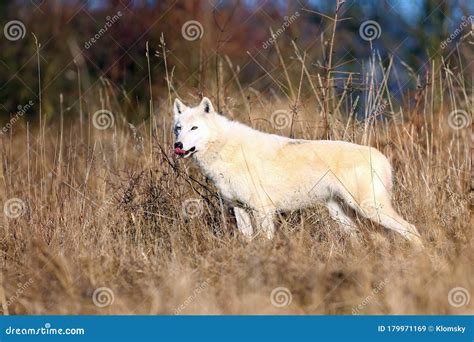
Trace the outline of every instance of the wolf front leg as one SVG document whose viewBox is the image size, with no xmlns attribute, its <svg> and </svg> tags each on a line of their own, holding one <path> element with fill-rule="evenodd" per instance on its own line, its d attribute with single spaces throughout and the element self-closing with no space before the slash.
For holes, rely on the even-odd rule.
<svg viewBox="0 0 474 342">
<path fill-rule="evenodd" d="M 275 227 L 274 225 L 275 211 L 272 211 L 267 210 L 263 211 L 258 211 L 255 216 L 260 229 L 262 233 L 264 233 L 267 238 L 269 239 L 273 239 L 274 235 Z"/>
<path fill-rule="evenodd" d="M 245 209 L 237 207 L 234 207 L 234 212 L 236 219 L 237 222 L 237 226 L 239 230 L 244 236 L 248 238 L 252 237 L 253 233 L 253 229 L 251 220 L 250 216 L 246 211 Z"/>
</svg>

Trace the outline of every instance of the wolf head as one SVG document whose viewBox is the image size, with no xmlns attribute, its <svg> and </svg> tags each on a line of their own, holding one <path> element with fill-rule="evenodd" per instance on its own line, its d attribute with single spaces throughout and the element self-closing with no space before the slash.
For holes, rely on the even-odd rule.
<svg viewBox="0 0 474 342">
<path fill-rule="evenodd" d="M 185 158 L 205 149 L 207 145 L 213 137 L 212 122 L 213 116 L 217 115 L 215 112 L 211 102 L 208 98 L 204 97 L 201 102 L 197 107 L 188 107 L 182 103 L 179 99 L 175 99 L 173 107 L 174 115 L 174 132 L 176 140 L 174 147 L 175 153 L 179 156 Z"/>
</svg>

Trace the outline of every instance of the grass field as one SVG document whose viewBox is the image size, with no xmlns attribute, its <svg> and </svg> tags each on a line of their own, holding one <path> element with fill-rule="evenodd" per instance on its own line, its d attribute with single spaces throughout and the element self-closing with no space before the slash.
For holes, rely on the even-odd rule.
<svg viewBox="0 0 474 342">
<path fill-rule="evenodd" d="M 297 212 L 282 214 L 278 220 L 276 237 L 272 242 L 259 237 L 247 243 L 238 233 L 232 212 L 190 159 L 179 160 L 173 155 L 172 112 L 170 103 L 177 95 L 192 106 L 199 102 L 201 94 L 173 79 L 170 66 L 167 70 L 168 92 L 149 95 L 154 99 L 149 118 L 140 124 L 130 125 L 126 118 L 127 107 L 119 101 L 120 93 L 102 81 L 92 98 L 79 100 L 82 115 L 66 116 L 62 97 L 59 93 L 56 108 L 46 114 L 38 100 L 31 104 L 32 110 L 40 111 L 40 121 L 35 126 L 15 121 L 1 136 L 0 201 L 3 207 L 0 220 L 0 307 L 3 314 L 342 314 L 474 314 L 473 301 L 468 300 L 474 288 L 471 201 L 471 134 L 473 98 L 470 72 L 433 61 L 426 69 L 426 80 L 411 94 L 392 94 L 386 82 L 397 76 L 373 56 L 371 66 L 359 78 L 365 85 L 365 120 L 355 117 L 355 104 L 349 92 L 353 75 L 345 75 L 343 82 L 335 77 L 322 78 L 312 73 L 303 53 L 294 46 L 292 67 L 288 66 L 289 55 L 281 55 L 280 76 L 274 87 L 286 84 L 278 96 L 264 96 L 258 91 L 240 84 L 236 69 L 229 60 L 221 58 L 219 71 L 226 82 L 225 95 L 221 84 L 210 81 L 202 94 L 216 101 L 224 115 L 265 131 L 298 138 L 343 140 L 372 145 L 384 153 L 394 165 L 394 204 L 397 210 L 420 231 L 426 249 L 416 251 L 401 237 L 363 219 L 359 220 L 360 233 L 357 240 L 348 240 L 332 221 L 323 205 Z M 342 82 L 344 91 L 337 93 L 332 85 Z M 145 108 L 148 99 L 140 99 Z"/>
</svg>

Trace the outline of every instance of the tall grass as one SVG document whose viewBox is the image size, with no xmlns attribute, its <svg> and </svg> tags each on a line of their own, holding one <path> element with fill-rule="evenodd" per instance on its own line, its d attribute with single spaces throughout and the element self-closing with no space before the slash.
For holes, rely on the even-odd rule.
<svg viewBox="0 0 474 342">
<path fill-rule="evenodd" d="M 78 100 L 89 120 L 63 120 L 62 97 L 58 94 L 58 116 L 35 127 L 18 125 L 1 139 L 0 197 L 3 203 L 15 198 L 24 204 L 18 217 L 4 214 L 1 220 L 0 238 L 2 258 L 0 272 L 0 301 L 3 314 L 404 314 L 472 314 L 472 304 L 458 308 L 448 304 L 448 291 L 459 286 L 473 291 L 472 225 L 470 213 L 470 125 L 463 123 L 461 130 L 449 123 L 451 112 L 472 114 L 472 80 L 460 64 L 454 69 L 440 59 L 431 60 L 422 79 L 414 71 L 412 77 L 419 85 L 414 94 L 405 91 L 408 87 L 399 79 L 391 61 L 383 61 L 375 52 L 359 73 L 345 72 L 328 58 L 325 73 L 315 72 L 306 53 L 293 42 L 292 59 L 277 49 L 279 66 L 272 71 L 264 70 L 265 76 L 275 90 L 275 97 L 268 97 L 239 81 L 238 69 L 228 57 L 216 55 L 216 78 L 202 85 L 205 95 L 215 99 L 224 115 L 265 131 L 306 139 L 331 138 L 376 146 L 392 161 L 395 171 L 394 205 L 402 215 L 418 227 L 427 248 L 416 252 L 399 236 L 361 219 L 358 241 L 348 241 L 331 220 L 323 206 L 280 215 L 275 239 L 271 241 L 257 238 L 249 243 L 239 236 L 231 210 L 190 160 L 176 160 L 172 152 L 171 98 L 179 96 L 190 104 L 197 103 L 203 94 L 173 79 L 173 67 L 167 59 L 165 46 L 161 58 L 165 58 L 168 94 L 153 94 L 150 72 L 150 118 L 140 125 L 130 125 L 125 118 L 126 106 L 118 101 L 119 94 L 104 79 L 94 96 Z M 93 126 L 93 113 L 100 109 L 111 110 L 115 123 L 104 131 Z M 272 305 L 271 294 L 276 287 L 285 287 L 291 292 L 292 302 L 283 307 Z M 109 287 L 114 298 L 104 307 L 93 302 L 94 290 Z M 387 83 L 396 80 L 403 92 L 395 95 Z M 282 122 L 275 122 L 274 111 L 280 111 Z M 356 115 L 362 103 L 365 111 Z M 331 45 L 338 42 L 332 35 Z M 257 62 L 262 56 L 251 56 Z"/>
</svg>

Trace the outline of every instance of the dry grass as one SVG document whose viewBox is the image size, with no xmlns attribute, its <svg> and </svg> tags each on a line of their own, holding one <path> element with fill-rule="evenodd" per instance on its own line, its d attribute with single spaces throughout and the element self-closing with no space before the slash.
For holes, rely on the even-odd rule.
<svg viewBox="0 0 474 342">
<path fill-rule="evenodd" d="M 469 204 L 470 161 L 469 128 L 454 130 L 447 124 L 448 113 L 456 109 L 472 111 L 472 99 L 462 74 L 432 66 L 429 83 L 416 94 L 417 107 L 399 106 L 388 100 L 393 99 L 385 82 L 376 83 L 374 75 L 377 65 L 365 76 L 368 121 L 356 122 L 349 93 L 334 94 L 330 82 L 310 75 L 302 52 L 299 67 L 288 70 L 287 89 L 293 89 L 281 103 L 255 94 L 246 98 L 237 81 L 231 102 L 224 97 L 221 106 L 226 115 L 267 131 L 275 131 L 267 121 L 274 110 L 291 108 L 292 124 L 278 133 L 313 139 L 324 136 L 376 146 L 388 156 L 395 168 L 395 207 L 418 228 L 427 248 L 416 252 L 402 238 L 366 221 L 360 221 L 361 232 L 358 242 L 347 240 L 332 222 L 323 206 L 280 216 L 275 240 L 269 242 L 259 238 L 247 243 L 238 236 L 232 214 L 213 188 L 190 161 L 177 161 L 172 154 L 171 111 L 166 97 L 148 122 L 133 129 L 129 127 L 111 90 L 103 87 L 99 105 L 115 113 L 115 126 L 104 131 L 95 129 L 90 119 L 80 128 L 78 122 L 63 122 L 61 114 L 34 129 L 17 124 L 14 135 L 3 137 L 1 147 L 0 199 L 3 203 L 12 198 L 20 199 L 26 204 L 21 216 L 12 219 L 3 214 L 0 232 L 1 254 L 0 302 L 4 314 L 386 314 L 472 314 L 472 303 L 458 309 L 448 304 L 448 292 L 459 285 L 472 293 L 473 281 L 472 225 Z M 293 296 L 290 305 L 281 308 L 271 305 L 270 294 L 276 287 L 287 287 Z M 112 304 L 102 308 L 94 305 L 92 298 L 95 288 L 110 287 L 115 298 Z M 369 115 L 378 109 L 392 121 L 371 120 Z M 198 199 L 197 215 L 190 215 L 189 200 Z M 93 113 L 98 108 L 88 102 L 84 112 Z M 177 89 L 170 78 L 170 93 Z M 196 102 L 199 98 L 187 96 L 186 100 Z M 392 77 L 385 68 L 385 77 Z"/>
</svg>

